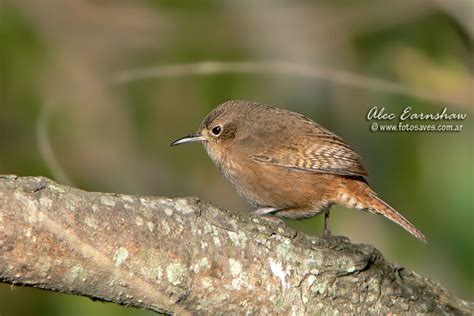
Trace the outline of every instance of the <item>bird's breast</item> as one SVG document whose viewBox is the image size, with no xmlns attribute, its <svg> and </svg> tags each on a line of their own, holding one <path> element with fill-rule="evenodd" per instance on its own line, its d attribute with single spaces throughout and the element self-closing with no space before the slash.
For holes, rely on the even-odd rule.
<svg viewBox="0 0 474 316">
<path fill-rule="evenodd" d="M 305 207 L 313 201 L 321 199 L 327 191 L 317 189 L 326 187 L 317 184 L 325 181 L 325 175 L 310 173 L 295 172 L 279 166 L 258 162 L 249 158 L 230 151 L 222 152 L 218 153 L 208 149 L 208 154 L 223 175 L 232 185 L 241 197 L 242 197 L 255 207 L 273 207 L 281 209 L 295 207 Z"/>
</svg>

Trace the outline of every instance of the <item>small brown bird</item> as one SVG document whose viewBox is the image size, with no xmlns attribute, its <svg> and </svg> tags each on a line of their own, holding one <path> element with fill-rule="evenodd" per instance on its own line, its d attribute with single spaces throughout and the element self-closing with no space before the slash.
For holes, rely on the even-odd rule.
<svg viewBox="0 0 474 316">
<path fill-rule="evenodd" d="M 196 141 L 202 142 L 209 156 L 225 177 L 234 187 L 240 195 L 256 208 L 254 214 L 258 215 L 273 214 L 279 217 L 295 219 L 307 218 L 325 212 L 325 220 L 323 237 L 329 237 L 329 208 L 336 203 L 347 207 L 365 210 L 382 215 L 398 224 L 420 240 L 426 242 L 425 236 L 405 218 L 377 196 L 364 179 L 367 173 L 361 163 L 361 159 L 342 139 L 305 116 L 297 113 L 254 102 L 244 101 L 226 101 L 207 115 L 196 133 L 174 141 L 171 146 Z"/>
</svg>

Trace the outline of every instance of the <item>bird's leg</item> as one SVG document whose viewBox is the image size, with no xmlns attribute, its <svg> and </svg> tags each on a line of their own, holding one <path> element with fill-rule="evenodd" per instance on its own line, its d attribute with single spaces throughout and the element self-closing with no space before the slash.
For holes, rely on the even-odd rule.
<svg viewBox="0 0 474 316">
<path fill-rule="evenodd" d="M 253 211 L 252 214 L 255 215 L 259 216 L 266 215 L 272 213 L 278 210 L 279 209 L 270 207 L 266 207 L 264 208 L 259 208 Z"/>
<path fill-rule="evenodd" d="M 330 209 L 328 206 L 324 211 L 324 227 L 322 237 L 325 238 L 329 238 L 331 234 L 329 227 L 329 221 Z"/>
</svg>

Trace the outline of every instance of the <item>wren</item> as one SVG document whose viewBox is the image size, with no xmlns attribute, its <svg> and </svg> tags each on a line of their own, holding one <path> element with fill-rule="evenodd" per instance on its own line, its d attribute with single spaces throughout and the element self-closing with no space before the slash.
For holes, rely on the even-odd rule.
<svg viewBox="0 0 474 316">
<path fill-rule="evenodd" d="M 301 114 L 254 102 L 244 101 L 228 101 L 220 105 L 207 115 L 196 133 L 176 140 L 171 145 L 195 142 L 202 142 L 209 156 L 225 177 L 242 197 L 256 208 L 253 213 L 257 215 L 273 215 L 284 218 L 299 219 L 310 217 L 320 213 L 325 213 L 323 237 L 329 237 L 329 212 L 332 205 L 337 204 L 382 215 L 398 224 L 421 241 L 426 242 L 425 236 L 404 217 L 380 198 L 369 186 L 364 177 L 369 174 L 362 165 L 360 156 L 338 136 Z"/>
</svg>

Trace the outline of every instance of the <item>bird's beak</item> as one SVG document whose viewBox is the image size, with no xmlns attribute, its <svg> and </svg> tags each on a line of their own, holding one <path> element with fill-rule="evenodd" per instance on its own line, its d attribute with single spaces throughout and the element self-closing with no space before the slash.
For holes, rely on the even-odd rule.
<svg viewBox="0 0 474 316">
<path fill-rule="evenodd" d="M 205 138 L 199 133 L 196 133 L 189 135 L 176 140 L 169 145 L 172 146 L 173 146 L 186 143 L 195 142 L 200 142 L 205 141 Z"/>
</svg>

